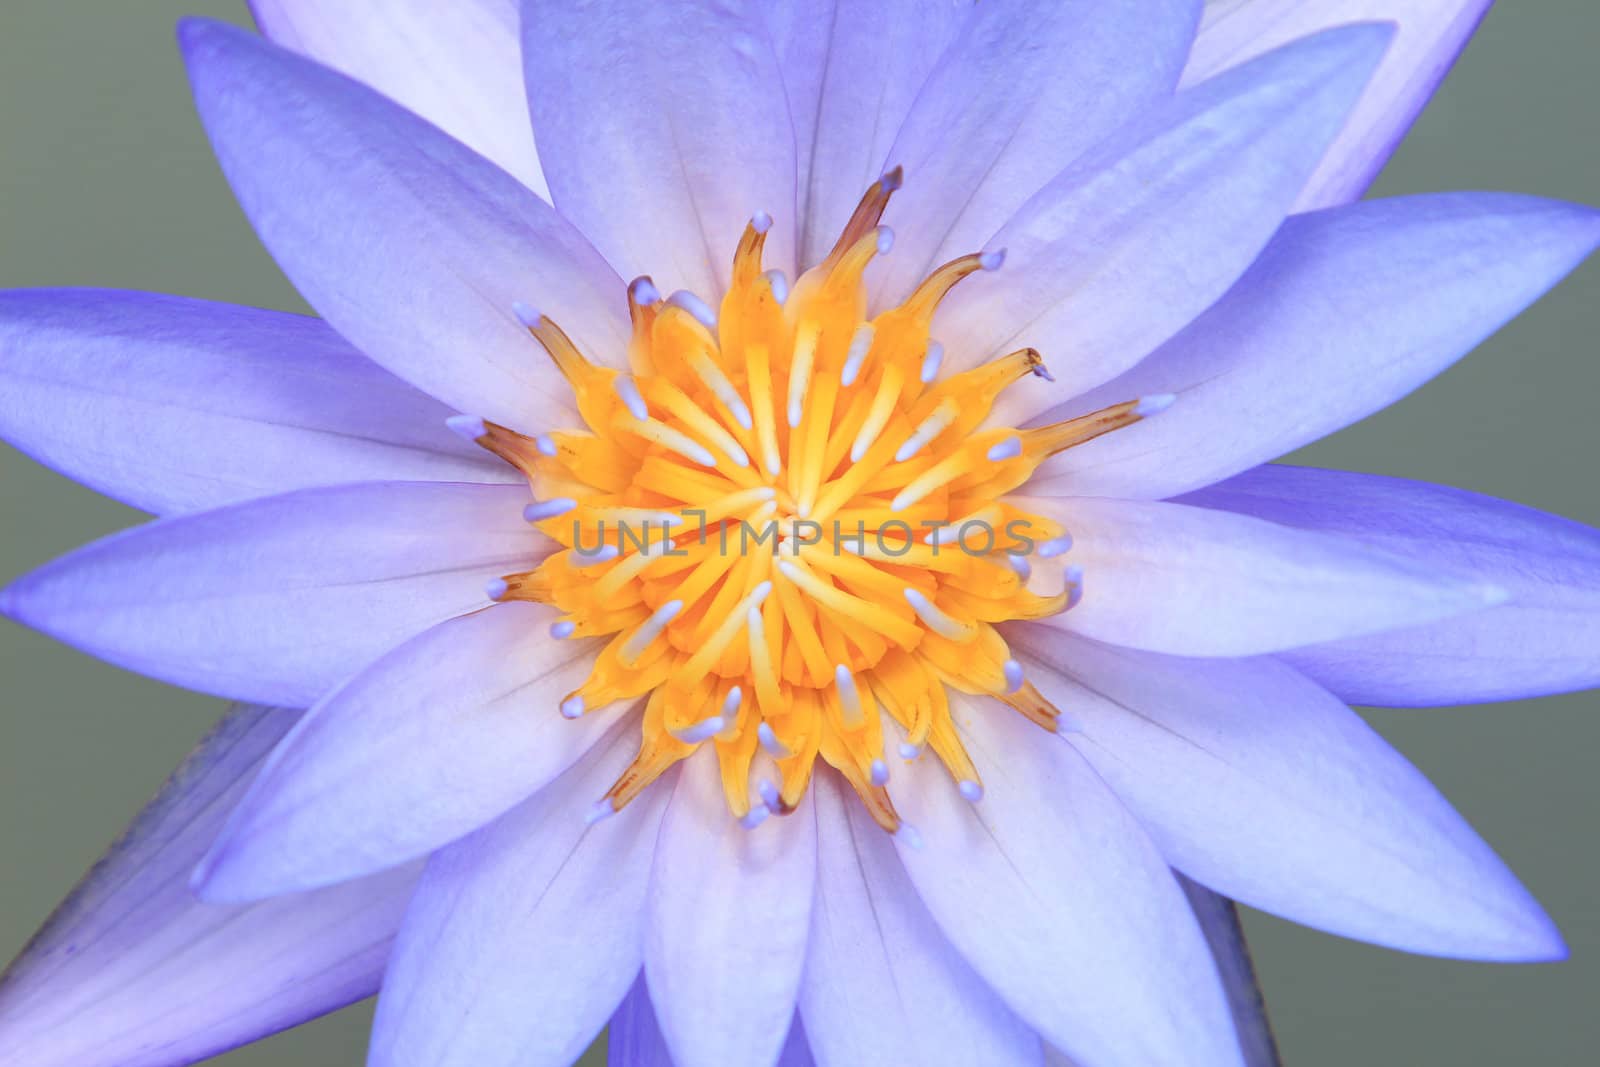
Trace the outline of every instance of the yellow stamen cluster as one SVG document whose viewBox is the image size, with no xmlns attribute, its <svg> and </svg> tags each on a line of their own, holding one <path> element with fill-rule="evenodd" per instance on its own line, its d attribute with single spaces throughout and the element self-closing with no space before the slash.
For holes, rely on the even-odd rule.
<svg viewBox="0 0 1600 1067">
<path fill-rule="evenodd" d="M 729 288 L 717 312 L 684 293 L 663 302 L 647 278 L 628 288 L 633 330 L 626 372 L 592 363 L 548 318 L 529 314 L 525 321 L 572 387 L 585 429 L 528 437 L 494 424 L 478 424 L 475 440 L 525 473 L 538 500 L 528 518 L 562 547 L 531 572 L 504 576 L 493 595 L 554 605 L 557 637 L 609 637 L 586 682 L 561 704 L 569 717 L 619 701 L 644 700 L 640 754 L 605 797 L 614 811 L 702 744 L 715 746 L 731 813 L 751 821 L 751 766 L 761 752 L 776 764 L 777 784 L 764 783 L 765 808 L 786 813 L 800 802 L 819 757 L 846 778 L 880 825 L 895 831 L 880 708 L 905 731 L 897 752 L 907 759 L 930 747 L 971 799 L 981 795 L 980 779 L 953 725 L 947 690 L 997 697 L 1052 731 L 1060 714 L 1024 680 L 995 624 L 1061 612 L 1078 596 L 1075 579 L 1047 595 L 1029 590 L 1027 553 L 1064 551 L 1065 530 L 1007 500 L 1047 456 L 1144 415 L 1137 401 L 1036 430 L 982 427 L 1000 390 L 1044 369 L 1038 352 L 1024 349 L 942 380 L 929 324 L 940 301 L 961 278 L 998 264 L 998 257 L 971 255 L 940 266 L 903 304 L 869 317 L 863 273 L 891 241 L 878 221 L 899 177 L 893 172 L 870 188 L 831 253 L 787 290 L 783 277 L 761 266 L 768 218 L 754 219 L 738 244 Z"/>
</svg>

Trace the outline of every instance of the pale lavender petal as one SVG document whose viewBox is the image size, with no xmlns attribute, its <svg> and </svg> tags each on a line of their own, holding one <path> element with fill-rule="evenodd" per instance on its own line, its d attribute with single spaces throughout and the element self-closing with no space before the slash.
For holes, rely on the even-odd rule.
<svg viewBox="0 0 1600 1067">
<path fill-rule="evenodd" d="M 519 47 L 519 20 L 516 0 L 389 0 L 377 7 L 347 0 L 249 0 L 261 33 L 279 44 L 324 63 L 375 88 L 424 117 L 522 181 L 541 196 L 547 196 L 523 92 Z"/>
<path fill-rule="evenodd" d="M 881 269 L 882 283 L 892 298 L 916 283 L 939 258 L 977 251 L 1026 200 L 1079 155 L 1175 88 L 1202 5 L 1196 0 L 1124 0 L 1118 3 L 978 4 L 918 94 L 885 164 L 904 166 L 906 183 L 885 216 L 896 232 L 895 247 Z"/>
<path fill-rule="evenodd" d="M 1462 193 L 1373 201 L 1292 218 L 1235 287 L 1193 324 L 1132 370 L 1047 416 L 1063 417 L 1149 393 L 1177 393 L 1177 402 L 1159 416 L 1067 451 L 1044 464 L 1030 491 L 1071 495 L 1161 498 L 1197 489 L 1316 440 L 1394 402 L 1442 371 L 1548 290 L 1600 245 L 1600 213 L 1586 207 L 1510 194 Z"/>
<path fill-rule="evenodd" d="M 637 730 L 624 723 L 552 785 L 470 837 L 439 851 L 429 860 L 398 937 L 379 1001 L 368 1064 L 374 1067 L 480 1067 L 507 1063 L 525 1067 L 570 1067 L 594 1039 L 633 982 L 642 963 L 643 911 L 657 830 L 673 783 L 660 781 L 615 816 L 589 827 L 583 815 L 626 769 L 638 749 Z"/>
<path fill-rule="evenodd" d="M 1394 43 L 1339 136 L 1299 198 L 1295 210 L 1311 210 L 1356 200 L 1367 188 L 1444 77 L 1491 4 L 1491 0 L 1222 0 L 1209 3 L 1183 76 L 1184 85 L 1193 84 L 1294 39 L 1335 26 L 1362 20 L 1392 21 L 1398 26 Z"/>
<path fill-rule="evenodd" d="M 996 423 L 1015 426 L 1127 370 L 1179 331 L 1227 291 L 1267 244 L 1382 54 L 1392 31 L 1385 25 L 1345 27 L 1287 47 L 1148 111 L 1055 178 L 994 235 L 988 245 L 1008 252 L 1000 274 L 993 282 L 980 276 L 964 283 L 936 324 L 936 335 L 973 364 L 991 354 L 1030 346 L 1041 350 L 1057 384 L 1031 381 L 1007 391 L 993 410 Z"/>
<path fill-rule="evenodd" d="M 1487 960 L 1536 960 L 1562 957 L 1565 951 L 1553 924 L 1506 867 L 1426 779 L 1346 706 L 1290 668 L 1269 658 L 1226 660 L 1180 659 L 1103 646 L 1026 625 L 1008 628 L 1043 696 L 1081 721 L 1084 731 L 1069 738 L 1147 827 L 1169 862 L 1196 880 L 1243 903 L 1335 933 L 1414 952 Z"/>
<path fill-rule="evenodd" d="M 1511 594 L 1508 602 L 1490 609 L 1422 626 L 1294 650 L 1283 658 L 1348 702 L 1367 705 L 1428 706 L 1517 699 L 1592 687 L 1600 684 L 1600 531 L 1554 515 L 1455 488 L 1358 473 L 1267 465 L 1183 498 L 1185 503 L 1249 514 L 1287 525 L 1337 534 L 1468 577 L 1499 584 Z"/>
<path fill-rule="evenodd" d="M 1084 598 L 1072 609 L 1040 621 L 1043 626 L 1121 645 L 1187 656 L 1245 656 L 1414 625 L 1485 608 L 1505 598 L 1502 590 L 1480 578 L 1458 576 L 1333 535 L 1295 529 L 1246 516 L 1171 503 L 1090 499 L 1018 499 L 1019 506 L 1064 523 L 1074 542 L 1067 560 L 1083 568 Z"/>
<path fill-rule="evenodd" d="M 1006 1007 L 948 942 L 921 903 L 887 835 L 868 818 L 859 803 L 832 774 L 818 774 L 813 786 L 818 820 L 818 874 L 810 943 L 800 994 L 800 1006 L 817 1060 L 824 1067 L 852 1067 L 859 1064 L 915 1063 L 921 1067 L 962 1067 L 979 1063 L 994 1067 L 1036 1067 L 1042 1061 L 1039 1037 Z"/>
<path fill-rule="evenodd" d="M 736 240 L 753 215 L 765 210 L 774 221 L 765 247 L 769 267 L 792 271 L 796 229 L 795 140 L 775 47 L 757 4 L 714 0 L 643 4 L 614 0 L 578 7 L 563 0 L 524 0 L 523 51 L 528 98 L 553 200 L 624 276 L 649 274 L 663 292 L 683 287 L 714 303 L 728 282 Z"/>
<path fill-rule="evenodd" d="M 830 27 L 841 15 L 851 15 L 856 5 L 846 3 L 842 9 L 837 0 L 769 0 L 760 6 L 774 50 L 792 125 L 796 152 L 796 217 L 801 227 L 796 235 L 798 253 L 805 240 L 805 203 L 817 134 L 821 95 L 833 44 Z M 859 5 L 865 8 L 875 8 L 879 5 Z M 947 0 L 953 5 L 964 0 Z"/>
<path fill-rule="evenodd" d="M 827 254 L 864 192 L 884 171 L 892 145 L 918 93 L 973 8 L 970 0 L 843 0 L 829 8 L 812 0 L 786 0 L 773 6 L 771 18 L 795 123 L 802 265 L 815 264 Z"/>
<path fill-rule="evenodd" d="M 287 709 L 236 708 L 199 746 L 0 979 L 0 1061 L 36 1067 L 168 1067 L 205 1058 L 367 997 L 377 990 L 389 948 L 419 870 L 412 866 L 331 889 L 236 908 L 202 904 L 189 893 L 188 875 L 269 751 L 301 714 Z"/>
<path fill-rule="evenodd" d="M 787 817 L 772 818 L 749 832 L 728 814 L 715 755 L 702 750 L 687 761 L 662 826 L 650 891 L 644 965 L 662 1029 L 677 1067 L 719 1067 L 772 1062 L 779 1054 L 789 1030 L 805 956 L 816 869 L 817 825 L 809 802 Z"/>
<path fill-rule="evenodd" d="M 235 193 L 265 244 L 308 302 L 367 356 L 458 410 L 533 432 L 572 416 L 571 391 L 513 310 L 522 301 L 553 317 L 593 359 L 620 362 L 629 334 L 623 283 L 575 229 L 515 179 L 434 127 L 371 89 L 241 30 L 201 19 L 183 22 L 180 35 L 200 114 Z"/>
<path fill-rule="evenodd" d="M 1080 756 L 995 700 L 977 704 L 959 696 L 953 703 L 962 735 L 983 778 L 985 795 L 978 804 L 964 800 L 935 761 L 926 758 L 894 767 L 896 806 L 921 835 L 919 847 L 896 835 L 899 856 L 930 913 L 976 971 L 1045 1039 L 1087 1064 L 1103 1065 L 1188 1063 L 1214 1065 L 1241 1064 L 1228 1009 L 1206 942 L 1171 870 L 1137 822 Z"/>
<path fill-rule="evenodd" d="M 429 627 L 486 604 L 485 582 L 501 575 L 530 570 L 549 552 L 552 544 L 522 519 L 527 487 L 426 483 L 366 483 L 305 490 L 148 524 L 90 544 L 17 580 L 0 592 L 0 613 L 101 658 L 170 683 L 229 697 L 306 707 L 389 648 Z"/>
<path fill-rule="evenodd" d="M 0 292 L 0 435 L 33 458 L 125 504 L 160 514 L 189 512 L 299 488 L 367 480 L 512 481 L 516 472 L 448 431 L 443 421 L 454 412 L 381 370 L 315 318 L 139 292 L 40 289 Z"/>
<path fill-rule="evenodd" d="M 563 698 L 588 676 L 599 639 L 558 641 L 548 635 L 552 609 L 515 601 L 446 623 L 395 649 L 318 705 L 280 745 L 196 873 L 196 885 L 208 900 L 246 900 L 325 885 L 377 871 L 428 853 L 488 823 L 540 789 L 582 756 L 625 709 L 620 705 L 569 721 L 557 711 Z"/>
</svg>

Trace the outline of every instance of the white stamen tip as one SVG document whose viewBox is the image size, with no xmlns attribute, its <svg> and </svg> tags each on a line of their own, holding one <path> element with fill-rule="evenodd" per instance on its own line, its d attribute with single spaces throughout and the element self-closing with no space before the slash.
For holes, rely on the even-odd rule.
<svg viewBox="0 0 1600 1067">
<path fill-rule="evenodd" d="M 979 256 L 979 264 L 982 270 L 990 272 L 997 271 L 1003 266 L 1007 254 L 1006 249 L 1002 248 L 997 250 L 984 252 Z"/>
<path fill-rule="evenodd" d="M 957 788 L 962 797 L 970 803 L 976 803 L 982 800 L 984 793 L 982 785 L 974 780 L 962 780 L 958 784 Z"/>
<path fill-rule="evenodd" d="M 739 820 L 741 826 L 747 830 L 753 830 L 765 822 L 772 814 L 771 809 L 764 805 L 753 806 L 748 813 Z"/>
<path fill-rule="evenodd" d="M 488 581 L 485 586 L 485 593 L 490 600 L 499 602 L 509 593 L 509 584 L 502 578 L 496 578 Z"/>
<path fill-rule="evenodd" d="M 769 724 L 763 721 L 757 728 L 758 739 L 763 749 L 775 759 L 786 759 L 793 755 L 792 751 L 778 739 L 775 733 Z"/>
<path fill-rule="evenodd" d="M 571 558 L 572 565 L 579 567 L 591 566 L 612 561 L 620 556 L 620 550 L 617 545 L 606 544 L 592 550 L 581 550 L 575 549 Z"/>
<path fill-rule="evenodd" d="M 895 237 L 893 229 L 887 226 L 879 226 L 876 247 L 876 254 L 880 256 L 888 254 L 893 248 Z"/>
<path fill-rule="evenodd" d="M 847 723 L 856 724 L 864 719 L 865 711 L 855 679 L 848 666 L 839 663 L 835 668 L 835 684 Z"/>
<path fill-rule="evenodd" d="M 914 587 L 905 587 L 904 594 L 906 599 L 920 619 L 929 629 L 948 639 L 959 641 L 967 639 L 969 632 L 967 628 L 940 608 Z"/>
<path fill-rule="evenodd" d="M 1057 734 L 1064 737 L 1075 734 L 1085 733 L 1085 728 L 1081 720 L 1063 711 L 1057 718 L 1055 724 Z"/>
<path fill-rule="evenodd" d="M 1133 414 L 1142 417 L 1148 417 L 1167 410 L 1176 401 L 1176 394 L 1168 393 L 1150 395 L 1139 398 L 1133 410 Z"/>
<path fill-rule="evenodd" d="M 1040 542 L 1037 548 L 1037 554 L 1042 558 L 1048 559 L 1065 554 L 1072 547 L 1073 541 L 1070 535 L 1064 535 Z"/>
<path fill-rule="evenodd" d="M 541 433 L 536 435 L 534 439 L 536 448 L 539 453 L 548 457 L 555 457 L 558 453 L 558 449 L 554 439 L 547 434 Z"/>
<path fill-rule="evenodd" d="M 916 760 L 921 754 L 922 750 L 921 746 L 910 742 L 901 742 L 898 746 L 899 755 L 906 760 Z"/>
<path fill-rule="evenodd" d="M 685 744 L 698 744 L 713 737 L 724 729 L 726 724 L 720 715 L 716 715 L 679 730 L 672 731 L 673 736 Z"/>
<path fill-rule="evenodd" d="M 518 320 L 525 328 L 534 329 L 540 325 L 543 318 L 541 313 L 531 305 L 524 302 L 519 301 L 512 304 L 512 310 Z"/>
<path fill-rule="evenodd" d="M 1063 577 L 1068 590 L 1068 599 L 1065 610 L 1069 610 L 1082 601 L 1084 588 L 1083 584 L 1084 574 L 1083 568 L 1079 565 L 1074 564 L 1064 568 Z"/>
<path fill-rule="evenodd" d="M 872 761 L 869 772 L 871 784 L 876 787 L 883 787 L 889 780 L 889 769 L 887 763 L 880 758 Z"/>
<path fill-rule="evenodd" d="M 561 516 L 577 508 L 577 502 L 571 498 L 553 498 L 549 500 L 536 502 L 527 506 L 524 510 L 524 519 L 529 522 L 537 522 Z"/>
<path fill-rule="evenodd" d="M 468 415 L 456 415 L 445 419 L 446 425 L 450 430 L 470 443 L 475 443 L 481 438 L 487 436 L 488 432 L 485 422 L 481 417 Z"/>
<path fill-rule="evenodd" d="M 923 361 L 920 373 L 920 381 L 924 384 L 929 384 L 937 378 L 941 367 L 944 354 L 944 347 L 939 341 L 931 341 Z"/>
<path fill-rule="evenodd" d="M 613 382 L 614 390 L 630 414 L 640 422 L 649 419 L 649 411 L 632 376 L 628 375 L 619 375 Z"/>
<path fill-rule="evenodd" d="M 751 411 L 742 399 L 735 395 L 730 405 L 730 409 L 736 420 L 743 429 L 748 430 L 753 429 L 753 420 Z M 736 465 L 741 466 L 747 466 L 748 460 L 740 450 L 740 457 L 744 460 Z"/>
<path fill-rule="evenodd" d="M 775 300 L 780 306 L 785 305 L 789 294 L 789 282 L 783 271 L 775 269 L 764 272 L 763 277 L 767 279 Z"/>
<path fill-rule="evenodd" d="M 709 330 L 715 330 L 717 326 L 717 316 L 713 309 L 703 300 L 693 293 L 686 290 L 677 290 L 666 301 L 686 311 Z"/>
<path fill-rule="evenodd" d="M 893 836 L 908 847 L 918 850 L 923 849 L 923 839 L 917 829 L 908 823 L 902 822 Z"/>
<path fill-rule="evenodd" d="M 576 623 L 571 620 L 559 620 L 551 625 L 550 633 L 553 638 L 563 640 L 571 637 L 576 629 Z"/>
<path fill-rule="evenodd" d="M 730 690 L 724 700 L 722 708 L 722 718 L 730 721 L 735 717 L 742 703 L 742 688 L 734 685 Z"/>
<path fill-rule="evenodd" d="M 1012 436 L 994 445 L 987 451 L 986 457 L 989 461 L 998 462 L 1015 458 L 1021 455 L 1023 450 L 1023 443 L 1020 437 Z"/>
<path fill-rule="evenodd" d="M 591 806 L 584 815 L 584 823 L 591 826 L 604 820 L 615 814 L 616 810 L 609 799 L 602 799 Z"/>
<path fill-rule="evenodd" d="M 770 229 L 773 224 L 773 218 L 767 211 L 758 211 L 750 218 L 750 226 L 759 234 L 766 234 Z"/>
<path fill-rule="evenodd" d="M 847 387 L 853 385 L 858 378 L 860 369 L 871 347 L 876 329 L 868 322 L 857 327 L 853 335 L 841 373 L 841 385 Z"/>
<path fill-rule="evenodd" d="M 1004 559 L 1007 564 L 1021 579 L 1025 583 L 1032 577 L 1032 566 L 1024 555 L 1008 552 L 1004 554 Z"/>
<path fill-rule="evenodd" d="M 640 276 L 630 283 L 629 292 L 634 302 L 642 306 L 648 306 L 659 302 L 662 298 L 660 293 L 649 276 Z"/>
<path fill-rule="evenodd" d="M 770 810 L 774 812 L 781 810 L 782 806 L 781 794 L 778 788 L 769 780 L 763 778 L 757 782 L 757 790 L 765 806 Z"/>
<path fill-rule="evenodd" d="M 575 695 L 566 699 L 560 706 L 560 714 L 569 720 L 581 717 L 585 711 L 585 703 L 582 695 Z"/>
<path fill-rule="evenodd" d="M 1006 692 L 1010 694 L 1018 692 L 1023 686 L 1025 680 L 1023 666 L 1016 659 L 1008 659 L 1003 666 L 1003 671 L 1006 684 Z"/>
<path fill-rule="evenodd" d="M 682 600 L 674 599 L 663 604 L 625 640 L 618 654 L 619 661 L 625 666 L 630 666 L 636 662 L 682 609 L 684 605 Z"/>
<path fill-rule="evenodd" d="M 773 588 L 773 583 L 769 580 L 764 580 L 753 589 L 748 599 L 748 607 L 758 607 L 763 603 Z"/>
</svg>

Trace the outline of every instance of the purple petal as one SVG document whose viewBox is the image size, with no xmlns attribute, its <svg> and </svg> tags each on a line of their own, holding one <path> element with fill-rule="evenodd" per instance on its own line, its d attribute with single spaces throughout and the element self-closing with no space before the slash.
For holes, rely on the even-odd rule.
<svg viewBox="0 0 1600 1067">
<path fill-rule="evenodd" d="M 1492 0 L 1238 0 L 1209 5 L 1182 79 L 1189 86 L 1294 39 L 1357 20 L 1382 20 L 1397 23 L 1396 39 L 1347 123 L 1297 202 L 1296 210 L 1305 211 L 1345 203 L 1361 196 L 1438 86 L 1487 10 Z"/>
<path fill-rule="evenodd" d="M 921 1067 L 961 1067 L 979 1063 L 995 1067 L 1036 1067 L 1041 1061 L 1040 1039 L 1010 1011 L 951 946 L 923 907 L 889 839 L 831 774 L 823 774 L 813 785 L 819 823 L 817 893 L 800 1003 L 814 1052 L 822 1067 L 848 1067 L 859 1064 L 915 1063 Z"/>
<path fill-rule="evenodd" d="M 765 246 L 768 266 L 789 271 L 794 266 L 795 148 L 784 87 L 772 41 L 756 7 L 698 0 L 666 4 L 611 2 L 581 8 L 561 0 L 523 0 L 523 51 L 528 99 L 553 200 L 624 276 L 650 274 L 662 291 L 684 287 L 713 302 L 727 285 L 736 241 L 753 214 L 766 210 L 775 221 Z"/>
<path fill-rule="evenodd" d="M 313 318 L 175 297 L 105 290 L 18 290 L 0 293 L 0 433 L 18 448 L 60 472 L 134 507 L 160 514 L 188 512 L 305 487 L 369 480 L 510 481 L 516 474 L 444 428 L 451 411 L 386 373 Z"/>
<path fill-rule="evenodd" d="M 311 888 L 357 877 L 421 856 L 485 825 L 553 780 L 593 745 L 622 710 L 593 712 L 573 723 L 556 711 L 562 697 L 586 678 L 600 641 L 554 641 L 547 634 L 551 609 L 524 603 L 509 603 L 443 624 L 399 647 L 327 698 L 283 741 L 196 874 L 196 883 L 208 900 L 237 901 Z"/>
<path fill-rule="evenodd" d="M 816 822 L 807 803 L 789 817 L 773 818 L 752 832 L 742 828 L 726 809 L 718 765 L 711 752 L 701 752 L 688 759 L 662 826 L 651 885 L 645 958 L 649 987 L 668 1046 L 678 1067 L 718 1067 L 771 1062 L 779 1055 L 791 1022 L 806 949 L 816 868 Z"/>
<path fill-rule="evenodd" d="M 439 483 L 371 483 L 305 490 L 153 523 L 93 543 L 26 575 L 0 593 L 0 612 L 109 662 L 182 686 L 230 697 L 305 707 L 392 646 L 439 622 L 485 605 L 484 582 L 499 575 L 531 569 L 550 549 L 550 543 L 521 518 L 526 486 L 479 486 Z"/>
<path fill-rule="evenodd" d="M 1369 202 L 1293 218 L 1235 287 L 1199 319 L 1133 370 L 1051 414 L 1065 416 L 1149 393 L 1178 393 L 1170 411 L 1063 453 L 1043 466 L 1032 490 L 1070 495 L 1162 498 L 1197 489 L 1295 449 L 1385 407 L 1439 373 L 1543 294 L 1600 245 L 1600 214 L 1589 208 L 1509 194 L 1445 194 Z"/>
<path fill-rule="evenodd" d="M 1283 1067 L 1235 903 L 1179 874 L 1178 879 L 1210 948 L 1226 993 L 1246 1067 Z"/>
<path fill-rule="evenodd" d="M 660 782 L 614 817 L 588 828 L 582 815 L 622 773 L 638 749 L 637 731 L 622 725 L 549 788 L 470 837 L 440 851 L 429 860 L 398 937 L 378 1005 L 369 1063 L 375 1067 L 472 1067 L 513 1063 L 523 1067 L 569 1067 L 587 1048 L 634 981 L 642 963 L 643 911 L 657 830 L 672 786 Z"/>
<path fill-rule="evenodd" d="M 641 972 L 613 1016 L 608 1031 L 608 1067 L 675 1067 L 660 1029 L 648 992 L 645 977 Z"/>
<path fill-rule="evenodd" d="M 1244 513 L 1287 525 L 1337 534 L 1468 577 L 1499 584 L 1511 594 L 1508 602 L 1488 610 L 1403 630 L 1295 650 L 1284 658 L 1348 702 L 1369 705 L 1428 706 L 1515 699 L 1600 686 L 1600 532 L 1575 522 L 1504 501 L 1447 487 L 1358 473 L 1268 465 L 1185 497 L 1186 503 Z"/>
<path fill-rule="evenodd" d="M 607 1064 L 611 1067 L 675 1067 L 658 1024 L 644 978 L 641 974 L 611 1020 L 608 1035 L 608 1053 Z M 775 1067 L 815 1067 L 800 1019 L 796 1015 Z"/>
<path fill-rule="evenodd" d="M 203 20 L 187 20 L 179 31 L 198 107 L 224 171 L 266 246 L 306 299 L 346 338 L 383 366 L 461 411 L 534 432 L 571 413 L 570 390 L 512 310 L 519 301 L 536 306 L 556 320 L 593 359 L 619 361 L 629 338 L 623 284 L 577 231 L 516 180 L 431 125 L 363 85 L 235 28 Z"/>
<path fill-rule="evenodd" d="M 936 331 L 941 339 L 973 364 L 990 354 L 1032 346 L 1042 351 L 1059 385 L 1030 382 L 1005 393 L 992 418 L 1014 426 L 1127 370 L 1202 313 L 1242 275 L 1279 227 L 1303 182 L 1340 126 L 1390 38 L 1390 27 L 1370 24 L 1343 28 L 1285 48 L 1149 111 L 1055 178 L 994 236 L 989 246 L 1008 249 L 1001 276 L 989 285 L 976 278 L 953 298 Z"/>
<path fill-rule="evenodd" d="M 1134 819 L 1088 765 L 1059 739 L 1042 733 L 1002 704 L 957 698 L 954 710 L 987 792 L 980 803 L 968 803 L 929 759 L 895 768 L 896 805 L 921 835 L 920 848 L 901 843 L 899 853 L 911 880 L 938 924 L 979 974 L 1045 1039 L 1085 1063 L 1240 1064 L 1240 1056 L 1216 970 L 1194 915 L 1163 858 Z"/>
<path fill-rule="evenodd" d="M 896 246 L 882 267 L 883 284 L 891 297 L 911 288 L 939 258 L 975 252 L 1026 200 L 1079 155 L 1175 88 L 1201 7 L 1199 0 L 1125 0 L 1119 3 L 977 4 L 917 97 L 885 163 L 905 167 L 906 183 L 886 215 L 896 231 Z"/>
<path fill-rule="evenodd" d="M 786 0 L 772 5 L 769 16 L 794 119 L 797 148 L 799 216 L 803 223 L 801 265 L 816 264 L 827 254 L 863 193 L 882 173 L 896 135 L 929 74 L 969 15 L 970 5 L 954 0 L 880 0 L 874 3 L 840 2 L 827 9 L 812 0 Z"/>
<path fill-rule="evenodd" d="M 1148 828 L 1169 862 L 1197 881 L 1244 903 L 1320 929 L 1409 951 L 1475 959 L 1536 961 L 1565 955 L 1553 924 L 1505 866 L 1424 777 L 1347 707 L 1288 667 L 1269 659 L 1201 661 L 1116 649 L 1026 626 L 1010 633 L 1027 653 L 1030 678 L 1050 702 L 1071 710 L 1084 726 L 1072 742 Z"/>
<path fill-rule="evenodd" d="M 433 0 L 390 0 L 377 10 L 361 4 L 329 3 L 324 0 L 249 0 L 260 31 L 272 41 L 317 60 L 375 88 L 425 118 L 521 180 L 539 195 L 548 195 L 534 144 L 522 86 L 518 40 L 519 20 L 516 0 L 464 0 L 446 5 Z"/>
<path fill-rule="evenodd" d="M 418 873 L 413 866 L 327 890 L 240 907 L 202 905 L 189 893 L 188 876 L 267 753 L 300 715 L 290 710 L 239 707 L 208 736 L 0 979 L 0 1061 L 37 1067 L 164 1067 L 205 1058 L 367 997 L 377 990 L 391 941 Z"/>
<path fill-rule="evenodd" d="M 1067 559 L 1083 568 L 1084 599 L 1069 611 L 1040 620 L 1042 625 L 1120 645 L 1188 656 L 1244 656 L 1413 625 L 1481 609 L 1504 598 L 1494 585 L 1377 551 L 1352 540 L 1279 525 L 1245 516 L 1169 503 L 1091 499 L 1049 500 L 1034 498 L 1018 505 L 1064 523 L 1075 541 Z"/>
</svg>

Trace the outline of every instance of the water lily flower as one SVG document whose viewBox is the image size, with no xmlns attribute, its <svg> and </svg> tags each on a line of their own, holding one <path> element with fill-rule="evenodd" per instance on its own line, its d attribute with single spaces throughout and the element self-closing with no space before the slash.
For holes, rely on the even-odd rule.
<svg viewBox="0 0 1600 1067">
<path fill-rule="evenodd" d="M 699 0 L 358 5 L 256 0 L 263 36 L 196 19 L 178 33 L 201 117 L 241 205 L 319 319 L 140 293 L 34 289 L 0 294 L 0 432 L 33 457 L 158 519 L 66 555 L 0 592 L 3 613 L 118 666 L 241 702 L 15 964 L 0 987 L 0 1060 L 37 1065 L 175 1065 L 231 1047 L 379 991 L 373 1064 L 570 1064 L 609 1021 L 613 1064 L 739 1064 L 1241 1064 L 1272 1056 L 1239 1004 L 1215 912 L 1230 898 L 1323 930 L 1413 952 L 1483 960 L 1546 961 L 1565 952 L 1551 920 L 1444 798 L 1348 707 L 1493 700 L 1586 687 L 1600 681 L 1600 534 L 1463 490 L 1268 462 L 1395 401 L 1449 365 L 1562 278 L 1600 243 L 1600 215 L 1584 207 L 1510 194 L 1446 194 L 1355 203 L 1486 7 L 1484 0 L 1266 0 L 1007 3 Z"/>
</svg>

